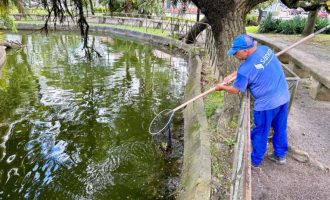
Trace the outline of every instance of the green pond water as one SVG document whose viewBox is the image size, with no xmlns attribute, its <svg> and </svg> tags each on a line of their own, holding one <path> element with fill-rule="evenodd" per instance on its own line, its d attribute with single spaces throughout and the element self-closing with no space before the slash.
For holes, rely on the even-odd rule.
<svg viewBox="0 0 330 200">
<path fill-rule="evenodd" d="M 47 36 L 37 33 L 23 32 L 19 34 L 6 34 L 5 39 L 19 41 L 26 45 L 23 49 L 7 51 L 7 62 L 1 70 L 0 87 L 0 199 L 170 199 L 168 185 L 179 174 L 178 163 L 179 155 L 166 159 L 148 132 L 149 125 L 154 116 L 162 110 L 178 106 L 182 98 L 187 78 L 187 63 L 183 58 L 172 56 L 154 47 L 108 36 L 90 36 L 89 43 L 103 56 L 99 58 L 94 54 L 92 61 L 87 61 L 79 35 L 67 33 L 53 33 Z"/>
</svg>

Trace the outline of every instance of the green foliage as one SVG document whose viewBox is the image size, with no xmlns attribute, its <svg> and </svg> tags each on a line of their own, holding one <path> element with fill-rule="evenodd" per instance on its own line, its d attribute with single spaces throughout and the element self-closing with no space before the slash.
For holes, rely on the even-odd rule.
<svg viewBox="0 0 330 200">
<path fill-rule="evenodd" d="M 158 15 L 162 14 L 163 11 L 162 6 L 162 1 L 160 0 L 137 0 L 136 7 L 136 9 L 140 11 L 140 13 L 149 14 L 154 14 Z"/>
<path fill-rule="evenodd" d="M 100 12 L 103 13 L 107 12 L 107 7 L 103 6 L 99 6 L 101 7 L 94 7 L 94 11 L 96 12 Z"/>
<path fill-rule="evenodd" d="M 261 22 L 259 26 L 259 32 L 262 33 L 267 33 L 271 32 L 287 34 L 301 34 L 303 31 L 307 19 L 298 16 L 293 18 L 289 20 L 273 19 L 271 14 L 269 14 L 266 19 Z M 330 22 L 326 19 L 317 18 L 315 26 L 315 31 L 316 31 L 330 24 Z M 325 33 L 329 34 L 330 30 L 329 29 L 324 32 Z"/>
<path fill-rule="evenodd" d="M 320 18 L 319 17 L 316 19 L 315 28 L 317 30 L 319 30 L 325 27 L 330 24 L 330 21 L 326 20 L 328 19 Z M 328 28 L 328 29 L 323 32 L 323 33 L 330 34 L 330 28 Z"/>
<path fill-rule="evenodd" d="M 255 25 L 253 26 L 258 25 L 257 18 L 256 16 L 252 15 L 247 15 L 246 18 L 246 25 L 250 26 L 248 25 Z"/>
<path fill-rule="evenodd" d="M 136 13 L 145 14 L 149 15 L 154 14 L 158 15 L 162 13 L 162 1 L 160 0 L 133 0 L 129 3 L 131 3 L 132 10 L 129 12 Z M 128 1 L 126 0 L 100 0 L 101 4 L 111 10 L 109 11 L 111 12 L 122 12 L 127 5 Z M 100 11 L 104 11 L 103 9 Z"/>
<path fill-rule="evenodd" d="M 18 31 L 16 29 L 16 28 L 15 24 L 14 19 L 11 15 L 0 15 L 0 22 L 2 22 L 4 27 L 10 29 L 14 32 Z"/>
<path fill-rule="evenodd" d="M 303 30 L 306 22 L 306 18 L 304 18 L 297 16 L 290 20 L 284 20 L 280 22 L 278 27 L 276 31 L 285 34 L 297 34 L 302 33 Z"/>
<path fill-rule="evenodd" d="M 43 9 L 26 9 L 26 13 L 33 14 L 41 14 L 39 15 L 44 14 L 48 14 L 47 10 Z"/>
<path fill-rule="evenodd" d="M 223 92 L 219 93 L 220 92 L 213 92 L 206 96 L 204 103 L 205 103 L 205 109 L 204 107 L 206 114 L 207 118 L 211 117 L 214 113 L 215 113 L 216 109 L 221 108 L 223 105 Z"/>
<path fill-rule="evenodd" d="M 3 33 L 1 31 L 0 34 L 0 42 L 2 39 L 3 41 L 5 37 Z"/>
<path fill-rule="evenodd" d="M 277 19 L 272 19 L 272 14 L 270 13 L 259 25 L 259 32 L 262 33 L 272 32 L 276 32 L 277 28 L 279 25 L 281 20 Z"/>
<path fill-rule="evenodd" d="M 238 127 L 238 122 L 237 124 L 238 120 L 238 116 L 236 115 L 234 115 L 230 123 L 230 128 L 235 129 Z"/>
<path fill-rule="evenodd" d="M 236 142 L 235 139 L 231 138 L 227 138 L 225 141 L 225 144 L 230 147 L 233 147 L 234 146 Z"/>
<path fill-rule="evenodd" d="M 104 26 L 108 27 L 112 27 L 124 29 L 128 29 L 129 30 L 142 32 L 154 35 L 165 37 L 170 37 L 170 34 L 167 32 L 160 29 L 149 28 L 142 27 L 138 27 L 122 25 L 118 25 L 102 24 L 98 24 L 90 23 L 90 25 Z"/>
</svg>

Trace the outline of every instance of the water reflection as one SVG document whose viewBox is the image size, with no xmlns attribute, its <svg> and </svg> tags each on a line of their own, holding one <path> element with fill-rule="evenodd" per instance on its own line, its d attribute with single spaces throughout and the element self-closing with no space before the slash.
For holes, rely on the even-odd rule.
<svg viewBox="0 0 330 200">
<path fill-rule="evenodd" d="M 0 81 L 0 197 L 7 199 L 47 199 L 51 198 L 66 199 L 159 199 L 166 195 L 165 187 L 168 177 L 175 176 L 177 172 L 166 170 L 168 164 L 163 160 L 160 152 L 153 144 L 147 131 L 149 123 L 156 113 L 166 108 L 175 107 L 180 102 L 187 77 L 186 64 L 184 60 L 148 46 L 114 38 L 91 36 L 90 41 L 98 52 L 102 52 L 102 58 L 89 62 L 84 59 L 79 36 L 67 34 L 50 35 L 48 38 L 38 34 L 28 35 L 7 35 L 8 39 L 17 39 L 27 45 L 24 50 L 10 53 Z"/>
</svg>

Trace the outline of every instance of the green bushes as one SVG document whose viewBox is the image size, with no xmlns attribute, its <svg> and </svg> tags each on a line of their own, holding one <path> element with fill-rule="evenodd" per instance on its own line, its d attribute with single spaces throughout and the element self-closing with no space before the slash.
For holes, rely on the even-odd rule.
<svg viewBox="0 0 330 200">
<path fill-rule="evenodd" d="M 323 29 L 321 28 L 325 27 L 330 24 L 330 22 L 325 19 L 317 18 L 315 26 L 315 29 L 318 30 Z M 330 30 L 328 27 L 328 29 L 323 32 L 323 33 L 330 34 Z"/>
<path fill-rule="evenodd" d="M 259 32 L 262 33 L 272 32 L 276 32 L 277 29 L 278 31 L 278 27 L 281 21 L 282 20 L 276 19 L 272 19 L 272 14 L 269 14 L 264 21 L 263 19 L 259 25 Z"/>
<path fill-rule="evenodd" d="M 97 12 L 102 13 L 106 13 L 108 9 L 108 8 L 104 6 L 100 6 L 98 7 L 94 7 L 94 11 Z"/>
<path fill-rule="evenodd" d="M 280 22 L 277 30 L 275 31 L 285 34 L 298 34 L 302 33 L 303 30 L 306 22 L 306 18 L 304 18 L 297 16 L 290 20 L 285 20 Z"/>
<path fill-rule="evenodd" d="M 275 19 L 273 19 L 271 14 L 269 14 L 266 18 L 265 20 L 261 21 L 260 25 L 259 26 L 259 32 L 262 33 L 267 33 L 272 32 L 286 34 L 301 34 L 303 31 L 307 18 L 303 18 L 298 16 L 293 18 L 289 20 Z M 317 18 L 315 26 L 316 31 L 330 24 L 330 22 L 325 19 Z M 323 33 L 328 33 L 329 35 L 330 31 L 328 28 L 328 30 Z"/>
<path fill-rule="evenodd" d="M 256 16 L 252 15 L 247 15 L 246 18 L 246 25 L 249 26 L 257 26 L 258 25 L 257 18 Z"/>
</svg>

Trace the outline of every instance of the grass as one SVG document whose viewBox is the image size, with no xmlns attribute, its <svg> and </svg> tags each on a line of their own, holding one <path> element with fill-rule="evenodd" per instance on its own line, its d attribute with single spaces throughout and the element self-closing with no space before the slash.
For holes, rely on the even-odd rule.
<svg viewBox="0 0 330 200">
<path fill-rule="evenodd" d="M 144 27 L 137 27 L 121 25 L 102 24 L 93 23 L 89 23 L 90 25 L 102 27 L 111 27 L 123 29 L 135 31 L 146 33 L 153 35 L 154 35 L 171 38 L 169 33 L 160 29 L 148 28 L 147 29 Z M 17 21 L 14 23 L 19 24 L 17 23 L 24 24 L 37 24 L 37 25 L 46 23 L 43 21 L 38 21 L 28 20 L 26 21 Z"/>
<path fill-rule="evenodd" d="M 141 27 L 128 26 L 122 25 L 118 25 L 102 24 L 98 24 L 90 23 L 90 25 L 92 25 L 104 27 L 111 27 L 124 29 L 129 30 L 135 31 L 142 32 L 154 35 L 165 37 L 170 37 L 169 33 L 160 29 L 149 28 Z"/>
<path fill-rule="evenodd" d="M 246 27 L 245 28 L 247 33 L 258 33 L 258 26 L 248 26 Z"/>
<path fill-rule="evenodd" d="M 25 21 L 15 21 L 15 24 L 39 24 L 37 25 L 41 24 L 45 24 L 45 22 L 43 21 L 32 21 L 34 20 L 27 21 L 23 20 Z"/>
<path fill-rule="evenodd" d="M 214 114 L 217 109 L 223 107 L 223 92 L 213 92 L 208 95 L 207 96 L 204 100 L 205 111 L 207 118 L 209 118 Z"/>
<path fill-rule="evenodd" d="M 5 39 L 5 37 L 3 33 L 4 32 L 0 32 L 0 41 Z"/>
<path fill-rule="evenodd" d="M 209 124 L 209 129 L 211 145 L 210 147 L 211 159 L 212 180 L 216 182 L 217 187 L 215 189 L 219 191 L 220 193 L 217 199 L 229 199 L 230 188 L 231 184 L 232 161 L 233 148 L 234 142 L 232 139 L 224 139 L 220 137 L 222 133 L 217 132 L 214 124 Z M 224 129 L 223 132 L 227 132 Z"/>
<path fill-rule="evenodd" d="M 225 93 L 216 91 L 217 92 L 213 92 L 209 93 L 205 98 L 204 96 L 204 108 L 207 118 L 210 118 L 215 112 L 218 108 L 222 108 L 223 106 L 223 96 L 224 94 Z M 203 74 L 204 74 L 202 78 L 203 82 L 203 89 L 204 91 L 209 90 L 207 89 L 213 87 L 216 85 L 218 81 L 214 78 L 213 74 L 213 70 L 211 66 L 207 63 L 207 59 L 203 58 Z"/>
</svg>

